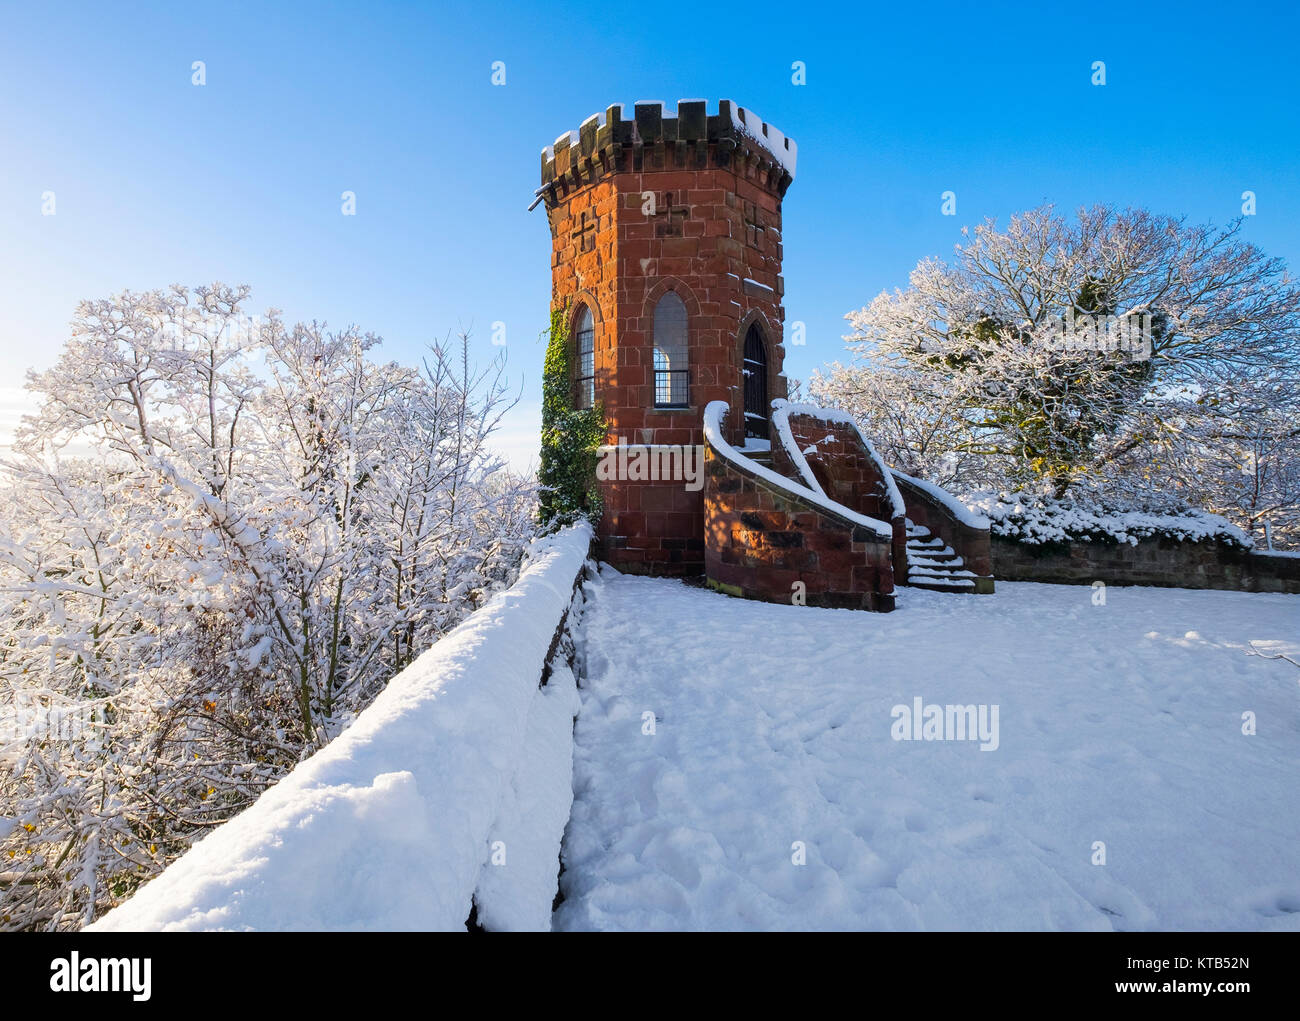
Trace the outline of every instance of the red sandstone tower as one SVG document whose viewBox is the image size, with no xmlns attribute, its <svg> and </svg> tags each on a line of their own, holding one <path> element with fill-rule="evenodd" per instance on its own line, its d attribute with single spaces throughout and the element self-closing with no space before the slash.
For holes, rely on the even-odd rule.
<svg viewBox="0 0 1300 1021">
<path fill-rule="evenodd" d="M 619 104 L 593 117 L 543 151 L 538 201 L 545 203 L 552 239 L 552 304 L 568 311 L 577 405 L 602 404 L 610 444 L 695 446 L 703 444 L 702 411 L 711 400 L 728 402 L 727 439 L 740 448 L 749 436 L 768 441 L 772 399 L 786 397 L 783 361 L 782 199 L 795 173 L 796 144 L 749 112 L 724 99 L 712 115 L 704 101 L 681 101 L 673 118 L 660 103 L 637 103 L 631 120 Z M 625 572 L 696 575 L 704 569 L 704 493 L 673 479 L 622 480 L 601 482 L 605 512 L 597 533 L 602 557 Z"/>
</svg>

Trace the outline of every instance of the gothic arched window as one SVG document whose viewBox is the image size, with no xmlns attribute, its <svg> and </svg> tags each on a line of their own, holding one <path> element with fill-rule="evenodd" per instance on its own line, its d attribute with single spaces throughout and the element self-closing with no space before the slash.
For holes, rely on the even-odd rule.
<svg viewBox="0 0 1300 1021">
<path fill-rule="evenodd" d="M 654 360 L 654 403 L 656 407 L 687 407 L 689 403 L 689 380 L 687 314 L 685 305 L 675 293 L 669 291 L 656 303 L 653 320 Z"/>
<path fill-rule="evenodd" d="M 582 305 L 576 321 L 575 342 L 575 402 L 578 409 L 588 409 L 594 405 L 594 327 L 592 313 L 586 305 Z"/>
</svg>

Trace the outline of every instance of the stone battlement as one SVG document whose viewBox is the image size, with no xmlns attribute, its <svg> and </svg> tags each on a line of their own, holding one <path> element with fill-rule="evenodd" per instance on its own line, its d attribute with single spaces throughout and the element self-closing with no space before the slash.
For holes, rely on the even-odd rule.
<svg viewBox="0 0 1300 1021">
<path fill-rule="evenodd" d="M 728 100 L 719 100 L 717 114 L 708 114 L 706 100 L 683 100 L 678 103 L 675 116 L 668 116 L 663 102 L 636 102 L 633 119 L 626 119 L 624 104 L 613 104 L 602 114 L 593 114 L 575 131 L 566 132 L 541 151 L 541 184 L 533 204 L 545 201 L 549 208 L 570 192 L 616 171 L 703 169 L 714 167 L 741 169 L 747 175 L 765 179 L 766 186 L 781 198 L 793 180 L 797 161 L 797 143 L 750 111 Z"/>
</svg>

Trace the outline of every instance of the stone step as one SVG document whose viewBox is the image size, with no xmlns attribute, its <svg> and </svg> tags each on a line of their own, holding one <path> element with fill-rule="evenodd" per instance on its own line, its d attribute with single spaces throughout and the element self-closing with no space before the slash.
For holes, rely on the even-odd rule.
<svg viewBox="0 0 1300 1021">
<path fill-rule="evenodd" d="M 909 555 L 908 562 L 909 566 L 928 567 L 938 569 L 951 569 L 965 567 L 964 560 L 954 554 L 950 556 L 915 556 Z"/>
<path fill-rule="evenodd" d="M 940 539 L 932 541 L 921 541 L 909 540 L 905 547 L 910 551 L 930 555 L 944 552 L 955 553 L 953 549 Z"/>
<path fill-rule="evenodd" d="M 906 518 L 907 584 L 911 588 L 948 593 L 971 594 L 976 593 L 976 575 L 966 567 L 964 559 L 940 537 L 934 536 L 928 528 L 916 525 L 910 518 Z"/>
<path fill-rule="evenodd" d="M 967 578 L 972 579 L 977 577 L 973 572 L 963 569 L 948 570 L 943 568 L 909 567 L 908 576 L 909 580 L 916 578 Z"/>
<path fill-rule="evenodd" d="M 965 593 L 975 593 L 975 582 L 967 578 L 946 579 L 934 578 L 925 578 L 914 580 L 909 579 L 908 586 L 914 588 L 933 591 Z"/>
<path fill-rule="evenodd" d="M 915 557 L 939 559 L 951 559 L 960 556 L 949 546 L 937 547 L 919 547 L 907 546 L 908 557 Z"/>
</svg>

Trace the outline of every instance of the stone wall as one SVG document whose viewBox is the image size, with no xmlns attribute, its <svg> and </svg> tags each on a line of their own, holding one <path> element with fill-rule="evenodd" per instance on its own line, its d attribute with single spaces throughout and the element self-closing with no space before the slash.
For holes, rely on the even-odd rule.
<svg viewBox="0 0 1300 1021">
<path fill-rule="evenodd" d="M 560 868 L 559 852 L 569 811 L 569 801 L 536 796 L 538 783 L 571 788 L 573 715 L 580 705 L 571 662 L 572 630 L 583 609 L 581 582 L 587 574 L 591 529 L 585 522 L 536 541 L 514 585 L 462 622 L 395 677 L 340 735 L 301 763 L 244 811 L 213 828 L 185 854 L 92 926 L 91 930 L 126 932 L 227 928 L 245 931 L 319 931 L 343 916 L 334 901 L 343 895 L 350 924 L 362 930 L 464 931 L 471 915 L 485 929 L 549 929 Z M 365 857 L 392 867 L 382 883 L 364 881 L 365 895 L 355 895 L 358 861 Z M 509 835 L 512 869 L 491 862 L 493 842 Z M 362 831 L 359 816 L 382 820 Z M 517 799 L 528 811 L 512 811 Z"/>
<path fill-rule="evenodd" d="M 893 508 L 886 494 L 881 469 L 862 444 L 855 427 L 846 423 L 821 421 L 808 415 L 791 413 L 787 418 L 791 436 L 827 497 L 863 515 L 887 522 L 893 518 Z M 772 453 L 773 467 L 778 473 L 802 482 L 802 476 L 783 443 L 774 443 Z"/>
<path fill-rule="evenodd" d="M 1065 543 L 1031 544 L 995 535 L 992 539 L 993 568 L 998 578 L 1015 581 L 1086 584 L 1101 580 L 1105 584 L 1300 593 L 1300 558 L 1253 552 L 1218 541 L 1191 542 L 1159 537 L 1143 538 L 1134 544 L 1073 540 Z"/>
<path fill-rule="evenodd" d="M 706 576 L 710 586 L 733 595 L 773 602 L 793 603 L 797 582 L 803 582 L 806 605 L 885 611 L 894 609 L 891 539 L 777 485 L 723 457 L 706 444 L 705 485 Z"/>
<path fill-rule="evenodd" d="M 597 557 L 626 573 L 652 575 L 697 576 L 704 571 L 704 494 L 702 490 L 692 491 L 681 481 L 617 481 L 603 484 L 604 508 L 596 542 Z"/>
</svg>

